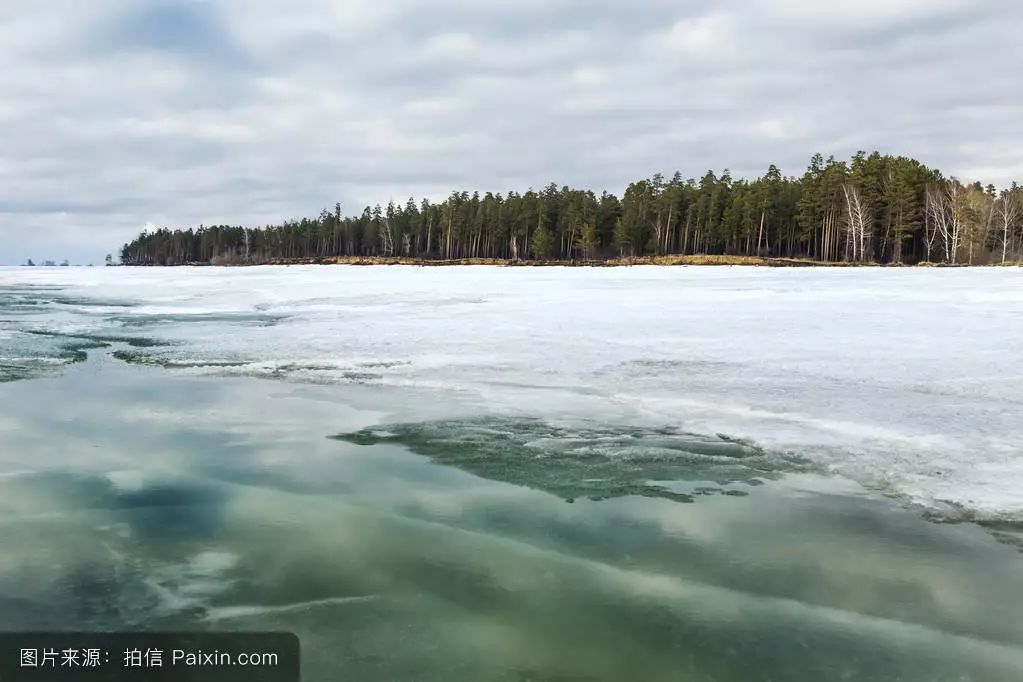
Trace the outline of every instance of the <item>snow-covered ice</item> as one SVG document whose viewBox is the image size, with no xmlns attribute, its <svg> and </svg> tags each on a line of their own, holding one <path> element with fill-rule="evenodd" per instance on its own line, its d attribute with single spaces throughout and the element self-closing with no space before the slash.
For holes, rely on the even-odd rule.
<svg viewBox="0 0 1023 682">
<path fill-rule="evenodd" d="M 54 361 L 71 360 L 66 342 L 75 334 L 110 343 L 127 360 L 168 366 L 168 371 L 274 377 L 282 380 L 343 383 L 368 395 L 378 387 L 408 387 L 431 395 L 431 409 L 455 417 L 484 413 L 679 429 L 749 439 L 768 448 L 790 451 L 867 484 L 918 503 L 984 517 L 1023 518 L 1023 269 L 788 269 L 720 267 L 559 268 L 294 266 L 237 268 L 0 268 L 0 368 L 11 379 L 52 371 Z"/>
</svg>

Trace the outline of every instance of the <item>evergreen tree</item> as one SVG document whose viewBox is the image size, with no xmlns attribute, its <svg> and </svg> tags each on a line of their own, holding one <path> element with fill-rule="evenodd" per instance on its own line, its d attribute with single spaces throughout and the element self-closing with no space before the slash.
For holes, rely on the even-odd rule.
<svg viewBox="0 0 1023 682">
<path fill-rule="evenodd" d="M 1023 193 L 1017 186 L 1000 193 L 993 186 L 945 179 L 937 172 L 910 158 L 859 152 L 847 163 L 815 154 L 801 177 L 786 177 L 772 164 L 760 178 L 734 179 L 728 171 L 707 171 L 699 180 L 658 174 L 629 184 L 620 198 L 606 191 L 599 194 L 549 183 L 540 191 L 498 193 L 454 192 L 437 205 L 425 200 L 368 207 L 356 216 L 344 216 L 340 204 L 315 216 L 257 228 L 225 225 L 201 225 L 194 229 L 145 231 L 121 248 L 120 259 L 124 265 L 169 265 L 187 263 L 256 263 L 299 260 L 332 260 L 338 257 L 399 256 L 418 258 L 556 258 L 565 260 L 669 254 L 727 254 L 799 257 L 827 261 L 848 260 L 911 264 L 927 258 L 966 263 L 1011 261 L 1023 251 Z"/>
<path fill-rule="evenodd" d="M 545 259 L 549 257 L 552 244 L 551 232 L 545 227 L 541 227 L 533 233 L 531 240 L 531 251 L 533 258 L 541 260 Z"/>
</svg>

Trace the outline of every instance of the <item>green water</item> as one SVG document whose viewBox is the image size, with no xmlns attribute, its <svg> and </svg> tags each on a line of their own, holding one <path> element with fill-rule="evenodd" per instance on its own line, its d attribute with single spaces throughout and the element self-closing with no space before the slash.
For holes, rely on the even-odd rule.
<svg viewBox="0 0 1023 682">
<path fill-rule="evenodd" d="M 553 424 L 535 419 L 500 418 L 434 419 L 415 391 L 363 386 L 314 386 L 248 378 L 194 377 L 119 362 L 103 347 L 58 375 L 0 384 L 0 629 L 290 629 L 302 638 L 305 680 L 917 680 L 1023 680 L 1023 554 L 1009 541 L 1018 531 L 928 522 L 921 513 L 816 469 L 799 457 L 763 451 L 753 443 L 661 430 L 621 429 L 609 424 Z"/>
</svg>

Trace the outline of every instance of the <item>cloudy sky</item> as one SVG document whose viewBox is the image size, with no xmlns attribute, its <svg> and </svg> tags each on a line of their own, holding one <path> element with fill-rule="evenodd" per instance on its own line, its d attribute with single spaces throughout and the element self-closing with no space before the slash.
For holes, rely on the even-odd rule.
<svg viewBox="0 0 1023 682">
<path fill-rule="evenodd" d="M 98 262 L 147 224 L 177 226 L 222 222 L 253 225 L 311 214 L 338 201 L 351 213 L 370 203 L 417 196 L 442 197 L 452 189 L 522 190 L 552 182 L 620 192 L 629 180 L 678 169 L 687 177 L 726 167 L 735 175 L 758 174 L 774 162 L 787 174 L 800 174 L 814 151 L 844 157 L 861 148 L 910 155 L 961 177 L 1003 184 L 1023 176 L 1023 50 L 1019 38 L 1023 4 L 1002 0 L 635 0 L 620 3 L 573 0 L 0 0 L 0 264 L 47 258 Z"/>
</svg>

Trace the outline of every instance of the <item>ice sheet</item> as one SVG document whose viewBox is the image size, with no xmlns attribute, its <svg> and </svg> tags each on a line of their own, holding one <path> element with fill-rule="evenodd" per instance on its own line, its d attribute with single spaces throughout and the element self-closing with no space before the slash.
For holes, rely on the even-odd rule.
<svg viewBox="0 0 1023 682">
<path fill-rule="evenodd" d="M 965 516 L 1023 519 L 1023 269 L 787 269 L 720 267 L 559 268 L 294 266 L 237 268 L 0 268 L 0 372 L 15 380 L 53 369 L 52 364 L 75 361 L 74 344 L 106 345 L 123 360 L 186 372 L 258 376 L 356 386 L 368 396 L 381 385 L 430 394 L 433 408 L 452 418 L 486 413 L 661 428 L 749 439 L 766 448 L 788 451 L 914 502 Z"/>
</svg>

